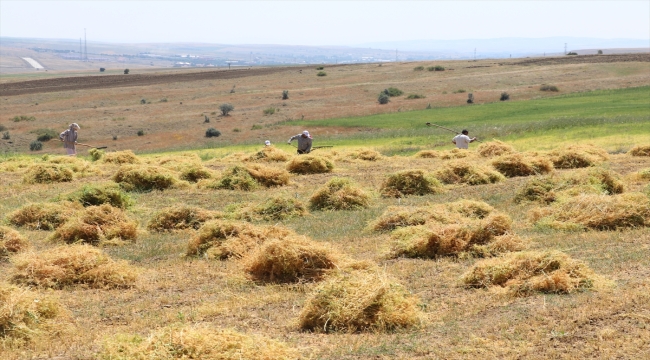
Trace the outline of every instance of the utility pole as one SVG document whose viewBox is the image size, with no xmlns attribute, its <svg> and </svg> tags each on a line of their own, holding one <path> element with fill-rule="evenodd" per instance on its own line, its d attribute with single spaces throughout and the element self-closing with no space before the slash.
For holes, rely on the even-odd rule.
<svg viewBox="0 0 650 360">
<path fill-rule="evenodd" d="M 565 45 L 564 48 L 564 55 L 568 54 L 567 53 L 567 43 L 563 44 Z"/>
<path fill-rule="evenodd" d="M 85 57 L 85 61 L 88 61 L 87 50 L 86 32 L 86 28 L 84 28 L 84 47 Z"/>
<path fill-rule="evenodd" d="M 476 47 L 474 50 L 474 60 L 476 60 Z"/>
<path fill-rule="evenodd" d="M 80 56 L 80 61 L 84 60 L 83 59 L 82 44 L 82 40 L 80 37 L 80 52 L 79 50 Z"/>
<path fill-rule="evenodd" d="M 398 59 L 398 51 L 396 48 L 396 60 L 395 60 L 397 63 Z"/>
</svg>

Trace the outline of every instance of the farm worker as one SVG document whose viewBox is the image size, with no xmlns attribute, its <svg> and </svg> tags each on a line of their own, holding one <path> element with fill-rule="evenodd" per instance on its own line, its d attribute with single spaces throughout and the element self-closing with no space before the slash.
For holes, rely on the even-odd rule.
<svg viewBox="0 0 650 360">
<path fill-rule="evenodd" d="M 291 144 L 292 141 L 297 139 L 298 143 L 297 152 L 299 154 L 305 154 L 310 152 L 312 147 L 312 137 L 309 132 L 306 130 L 299 134 L 292 137 L 288 140 L 288 144 Z"/>
<path fill-rule="evenodd" d="M 461 134 L 456 135 L 452 140 L 452 143 L 456 145 L 457 148 L 462 149 L 468 149 L 469 147 L 469 143 L 476 141 L 477 139 L 476 137 L 472 138 L 471 139 L 468 135 L 468 130 L 462 130 Z"/>
<path fill-rule="evenodd" d="M 68 155 L 72 156 L 76 156 L 76 151 L 77 135 L 78 137 L 77 131 L 80 130 L 80 126 L 76 123 L 72 123 L 67 130 L 64 131 L 59 135 L 60 141 L 64 142 L 64 147 L 66 150 Z"/>
<path fill-rule="evenodd" d="M 270 140 L 266 140 L 265 143 L 265 147 L 270 147 L 271 145 L 271 144 Z"/>
</svg>

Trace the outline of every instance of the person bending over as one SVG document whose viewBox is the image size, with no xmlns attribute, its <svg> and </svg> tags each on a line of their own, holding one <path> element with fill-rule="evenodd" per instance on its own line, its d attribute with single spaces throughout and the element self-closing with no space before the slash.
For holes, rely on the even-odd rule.
<svg viewBox="0 0 650 360">
<path fill-rule="evenodd" d="M 293 140 L 297 140 L 298 144 L 297 149 L 297 154 L 306 154 L 310 153 L 312 146 L 312 136 L 306 130 L 299 134 L 292 137 L 287 141 L 289 145 Z"/>
</svg>

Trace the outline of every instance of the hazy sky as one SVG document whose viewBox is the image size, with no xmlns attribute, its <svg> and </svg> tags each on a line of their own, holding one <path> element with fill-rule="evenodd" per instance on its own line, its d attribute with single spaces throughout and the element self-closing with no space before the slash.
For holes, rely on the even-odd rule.
<svg viewBox="0 0 650 360">
<path fill-rule="evenodd" d="M 73 1 L 22 1 L 0 0 L 0 36 L 77 39 L 83 36 L 83 29 L 87 28 L 89 41 L 131 42 L 197 42 L 239 44 L 338 45 L 352 45 L 372 42 L 429 39 L 474 39 L 508 37 L 534 37 L 571 36 L 577 37 L 650 39 L 650 0 L 632 1 L 366 1 Z"/>
</svg>

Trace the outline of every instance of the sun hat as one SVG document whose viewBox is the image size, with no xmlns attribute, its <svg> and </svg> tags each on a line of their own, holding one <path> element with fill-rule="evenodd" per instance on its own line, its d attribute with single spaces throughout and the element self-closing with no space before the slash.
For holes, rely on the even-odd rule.
<svg viewBox="0 0 650 360">
<path fill-rule="evenodd" d="M 266 140 L 265 143 L 266 146 L 270 146 L 271 144 L 270 140 Z"/>
</svg>

